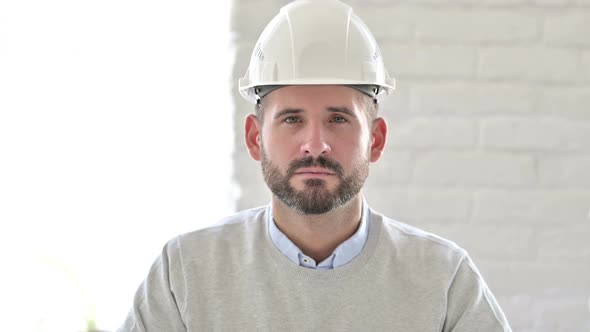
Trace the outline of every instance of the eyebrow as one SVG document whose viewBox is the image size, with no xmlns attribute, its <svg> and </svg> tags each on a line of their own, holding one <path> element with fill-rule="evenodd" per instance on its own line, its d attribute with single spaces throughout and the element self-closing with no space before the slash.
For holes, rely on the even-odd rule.
<svg viewBox="0 0 590 332">
<path fill-rule="evenodd" d="M 356 117 L 356 116 L 351 110 L 346 107 L 329 107 L 326 109 L 330 112 L 333 112 L 344 113 L 352 117 Z"/>
<path fill-rule="evenodd" d="M 346 107 L 329 107 L 325 109 L 330 112 L 337 113 L 343 113 L 348 115 L 352 117 L 355 117 L 355 115 L 351 110 Z M 299 109 L 287 108 L 280 111 L 275 114 L 274 119 L 276 119 L 288 114 L 298 114 L 303 112 L 303 109 Z"/>
<path fill-rule="evenodd" d="M 280 118 L 281 117 L 287 114 L 296 114 L 301 113 L 304 111 L 301 109 L 297 109 L 287 108 L 280 111 L 275 114 L 274 119 Z"/>
</svg>

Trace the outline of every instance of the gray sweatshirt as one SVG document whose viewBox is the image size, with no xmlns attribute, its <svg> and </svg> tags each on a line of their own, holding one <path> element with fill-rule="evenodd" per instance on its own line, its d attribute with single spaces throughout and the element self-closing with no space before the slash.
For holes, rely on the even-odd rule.
<svg viewBox="0 0 590 332">
<path fill-rule="evenodd" d="M 268 206 L 241 212 L 224 220 L 223 224 L 181 235 L 168 242 L 136 293 L 132 308 L 119 331 L 387 331 L 419 332 L 436 331 L 473 332 L 512 331 L 500 307 L 466 251 L 450 241 L 419 229 L 388 218 L 372 210 L 369 216 L 369 234 L 362 252 L 348 264 L 331 270 L 316 270 L 297 266 L 275 248 L 269 237 L 265 222 Z"/>
</svg>

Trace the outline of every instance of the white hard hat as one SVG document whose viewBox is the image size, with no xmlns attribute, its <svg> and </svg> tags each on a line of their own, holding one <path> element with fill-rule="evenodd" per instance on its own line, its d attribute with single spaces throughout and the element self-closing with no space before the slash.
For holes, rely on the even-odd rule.
<svg viewBox="0 0 590 332">
<path fill-rule="evenodd" d="M 388 94 L 395 88 L 394 79 L 389 77 L 383 62 L 380 50 L 372 34 L 360 18 L 354 14 L 351 7 L 337 0 L 297 0 L 281 8 L 279 14 L 275 16 L 262 32 L 256 44 L 245 76 L 239 80 L 239 91 L 244 98 L 255 103 L 268 92 L 285 85 L 347 85 L 371 95 L 376 99 L 383 93 Z"/>
</svg>

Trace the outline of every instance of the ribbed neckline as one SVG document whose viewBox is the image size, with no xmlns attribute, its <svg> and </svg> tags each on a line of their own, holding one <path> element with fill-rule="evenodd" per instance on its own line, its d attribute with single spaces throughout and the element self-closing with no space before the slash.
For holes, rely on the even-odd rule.
<svg viewBox="0 0 590 332">
<path fill-rule="evenodd" d="M 351 275 L 365 266 L 372 258 L 382 232 L 383 223 L 381 217 L 369 208 L 369 213 L 367 221 L 371 223 L 367 240 L 360 254 L 349 263 L 334 269 L 322 270 L 317 270 L 299 266 L 280 253 L 278 249 L 273 244 L 267 229 L 265 226 L 265 221 L 268 216 L 268 208 L 265 208 L 259 221 L 259 232 L 263 239 L 265 249 L 268 253 L 275 268 L 279 271 L 284 271 L 288 278 L 295 280 L 320 282 L 341 279 Z"/>
<path fill-rule="evenodd" d="M 340 267 L 350 262 L 361 253 L 367 241 L 369 232 L 369 225 L 368 221 L 369 215 L 369 209 L 366 200 L 363 195 L 362 199 L 361 216 L 360 224 L 354 234 L 338 245 L 330 256 L 321 262 L 316 262 L 318 269 L 331 269 Z M 277 227 L 273 217 L 272 203 L 266 208 L 267 214 L 265 220 L 270 238 L 276 248 L 285 256 L 295 263 L 301 265 L 301 259 L 307 256 Z"/>
</svg>

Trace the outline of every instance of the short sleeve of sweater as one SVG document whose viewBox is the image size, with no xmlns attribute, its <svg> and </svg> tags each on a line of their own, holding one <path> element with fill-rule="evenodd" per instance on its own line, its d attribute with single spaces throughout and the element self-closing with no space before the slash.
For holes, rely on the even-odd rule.
<svg viewBox="0 0 590 332">
<path fill-rule="evenodd" d="M 185 293 L 184 275 L 180 258 L 178 238 L 168 242 L 164 247 L 161 254 L 154 262 L 146 278 L 139 287 L 135 295 L 132 307 L 128 314 L 126 319 L 117 332 L 151 332 L 164 331 L 168 332 L 187 331 L 181 316 Z"/>
<path fill-rule="evenodd" d="M 468 332 L 472 331 L 489 332 L 512 332 L 512 331 L 505 317 L 496 300 L 469 256 L 466 254 L 461 261 L 456 272 L 448 291 L 447 302 L 447 313 L 442 332 Z"/>
</svg>

